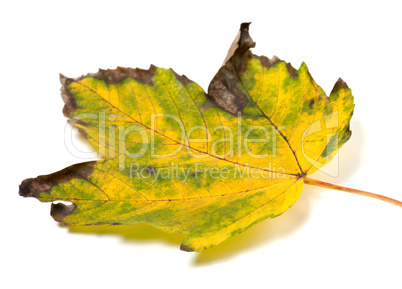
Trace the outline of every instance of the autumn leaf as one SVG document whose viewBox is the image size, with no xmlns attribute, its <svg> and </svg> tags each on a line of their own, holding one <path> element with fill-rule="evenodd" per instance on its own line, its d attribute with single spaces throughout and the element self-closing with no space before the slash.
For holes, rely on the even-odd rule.
<svg viewBox="0 0 402 289">
<path fill-rule="evenodd" d="M 200 251 L 218 244 L 263 220 L 279 216 L 296 202 L 306 181 L 313 183 L 306 176 L 319 169 L 331 160 L 339 149 L 351 136 L 349 124 L 354 108 L 353 97 L 346 83 L 339 79 L 328 97 L 312 78 L 304 62 L 297 70 L 277 57 L 269 58 L 252 54 L 250 50 L 255 44 L 248 33 L 249 23 L 243 23 L 224 63 L 209 85 L 208 94 L 196 83 L 170 69 L 151 67 L 147 70 L 124 68 L 104 70 L 74 79 L 61 75 L 62 95 L 65 105 L 63 112 L 100 155 L 103 160 L 76 164 L 52 174 L 24 180 L 20 186 L 20 196 L 34 197 L 43 202 L 68 201 L 73 204 L 52 203 L 51 214 L 55 220 L 67 226 L 102 224 L 149 224 L 166 232 L 187 234 L 180 248 L 186 251 Z"/>
</svg>

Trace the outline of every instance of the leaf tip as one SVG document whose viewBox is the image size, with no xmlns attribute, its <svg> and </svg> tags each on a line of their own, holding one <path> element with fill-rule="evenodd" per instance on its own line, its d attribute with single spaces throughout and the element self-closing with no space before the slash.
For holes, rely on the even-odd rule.
<svg viewBox="0 0 402 289">
<path fill-rule="evenodd" d="M 241 22 L 240 29 L 240 30 L 247 29 L 249 29 L 249 27 L 252 22 L 243 22 L 242 24 Z"/>
<path fill-rule="evenodd" d="M 73 79 L 72 79 L 68 77 L 67 77 L 61 73 L 59 73 L 59 76 L 60 82 L 64 87 L 67 86 L 73 82 Z"/>
<path fill-rule="evenodd" d="M 149 72 L 154 74 L 158 68 L 158 67 L 152 64 L 151 64 L 148 70 Z"/>
<path fill-rule="evenodd" d="M 286 67 L 289 74 L 293 79 L 298 79 L 299 75 L 298 69 L 297 71 L 295 68 L 290 64 L 292 63 L 286 63 Z M 305 68 L 303 66 L 304 61 L 300 67 L 300 69 L 301 69 Z"/>
<path fill-rule="evenodd" d="M 181 243 L 180 250 L 187 252 L 195 252 L 195 249 L 192 248 L 187 246 L 188 245 L 182 244 Z"/>
<path fill-rule="evenodd" d="M 19 195 L 25 197 L 38 197 L 41 191 L 41 186 L 37 179 L 31 178 L 23 180 L 19 186 Z"/>
<path fill-rule="evenodd" d="M 60 73 L 59 75 L 60 79 L 60 83 L 62 84 L 61 91 L 61 96 L 65 104 L 63 108 L 63 113 L 66 117 L 70 117 L 70 114 L 74 112 L 78 107 L 74 95 L 66 88 L 75 80 L 70 78 L 69 78 Z"/>
<path fill-rule="evenodd" d="M 180 75 L 177 73 L 171 68 L 169 70 L 173 73 L 178 81 L 185 86 L 191 83 L 193 82 L 185 75 Z"/>
<path fill-rule="evenodd" d="M 33 197 L 38 198 L 40 197 L 40 193 L 50 191 L 54 187 L 63 183 L 65 183 L 75 178 L 86 179 L 92 174 L 96 161 L 91 161 L 89 162 L 79 163 L 66 168 L 57 172 L 47 175 L 41 175 L 35 178 L 29 178 L 22 181 L 19 187 L 19 195 L 25 197 Z"/>
<path fill-rule="evenodd" d="M 338 92 L 339 90 L 344 89 L 349 89 L 349 88 L 346 82 L 343 81 L 342 78 L 339 78 L 335 84 L 331 92 L 331 94 L 334 94 Z"/>
<path fill-rule="evenodd" d="M 69 215 L 75 210 L 76 206 L 75 204 L 67 205 L 66 205 L 62 203 L 52 203 L 51 205 L 51 209 L 50 214 L 53 218 L 54 220 L 58 222 L 62 222 L 65 217 Z"/>
<path fill-rule="evenodd" d="M 238 42 L 239 48 L 245 47 L 242 49 L 245 51 L 246 51 L 250 48 L 256 47 L 255 46 L 256 44 L 251 37 L 249 33 L 249 27 L 251 23 L 252 22 L 245 22 L 241 24 L 240 29 L 240 38 Z"/>
<path fill-rule="evenodd" d="M 250 48 L 254 48 L 256 44 L 251 37 L 249 33 L 249 26 L 252 22 L 245 22 L 240 25 L 240 30 L 236 36 L 234 41 L 230 47 L 222 66 L 211 81 L 208 88 L 208 92 L 207 96 L 217 104 L 222 109 L 236 116 L 242 113 L 244 108 L 246 107 L 249 101 L 247 96 L 239 87 L 240 82 L 239 75 L 239 71 L 242 71 L 246 59 L 251 56 Z"/>
</svg>

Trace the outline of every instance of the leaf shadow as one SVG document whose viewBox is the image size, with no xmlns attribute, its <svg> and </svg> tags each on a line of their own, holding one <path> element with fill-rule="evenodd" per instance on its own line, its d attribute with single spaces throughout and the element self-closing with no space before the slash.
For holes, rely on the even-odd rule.
<svg viewBox="0 0 402 289">
<path fill-rule="evenodd" d="M 308 219 L 310 214 L 312 201 L 320 198 L 324 189 L 305 185 L 299 199 L 294 206 L 279 217 L 261 222 L 257 224 L 240 234 L 230 238 L 221 244 L 217 246 L 195 254 L 193 262 L 193 266 L 203 266 L 232 259 L 240 254 L 257 249 L 263 246 L 268 246 L 272 243 L 284 238 L 297 231 Z M 69 227 L 69 231 L 73 233 L 105 235 L 117 235 L 122 237 L 126 242 L 138 244 L 148 244 L 152 241 L 159 242 L 161 241 L 170 246 L 179 247 L 184 236 L 183 234 L 172 234 L 166 233 L 148 225 L 143 225 L 120 225 L 116 226 L 102 225 Z M 353 176 L 360 165 L 360 159 L 362 154 L 364 141 L 364 133 L 362 123 L 358 121 L 353 121 L 352 124 L 354 134 L 352 139 L 342 148 L 339 154 L 339 158 L 338 167 L 339 173 L 335 178 L 319 171 L 314 174 L 314 178 L 322 180 L 335 182 L 340 184 Z"/>
<path fill-rule="evenodd" d="M 91 234 L 95 234 L 99 236 L 106 235 L 116 235 L 122 237 L 124 241 L 137 244 L 144 243 L 149 244 L 153 239 L 156 243 L 161 241 L 166 244 L 174 246 L 179 247 L 184 236 L 183 234 L 172 234 L 164 232 L 153 227 L 149 225 L 143 224 L 137 224 L 135 225 L 117 225 L 113 226 L 109 225 L 101 225 L 79 226 L 74 226 L 68 227 L 69 232 L 76 233 Z"/>
</svg>

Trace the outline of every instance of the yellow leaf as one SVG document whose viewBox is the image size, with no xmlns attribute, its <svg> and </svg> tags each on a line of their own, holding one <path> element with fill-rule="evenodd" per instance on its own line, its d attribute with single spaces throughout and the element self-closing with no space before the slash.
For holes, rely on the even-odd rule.
<svg viewBox="0 0 402 289">
<path fill-rule="evenodd" d="M 20 195 L 35 197 L 44 202 L 71 201 L 73 205 L 53 204 L 51 213 L 55 220 L 69 226 L 95 224 L 149 224 L 167 232 L 178 232 L 187 234 L 180 248 L 187 251 L 199 251 L 215 245 L 265 219 L 280 215 L 296 202 L 301 192 L 304 178 L 330 161 L 339 149 L 350 137 L 349 123 L 354 107 L 351 91 L 340 78 L 329 96 L 314 82 L 304 62 L 297 71 L 289 64 L 275 57 L 271 59 L 252 54 L 249 49 L 255 45 L 248 33 L 248 24 L 242 24 L 239 36 L 230 50 L 224 64 L 213 79 L 206 94 L 201 87 L 184 76 L 180 76 L 172 70 L 151 66 L 149 70 L 123 68 L 104 70 L 75 79 L 61 76 L 63 98 L 65 102 L 64 112 L 70 123 L 80 131 L 104 160 L 77 164 L 56 173 L 23 181 L 20 187 Z"/>
</svg>

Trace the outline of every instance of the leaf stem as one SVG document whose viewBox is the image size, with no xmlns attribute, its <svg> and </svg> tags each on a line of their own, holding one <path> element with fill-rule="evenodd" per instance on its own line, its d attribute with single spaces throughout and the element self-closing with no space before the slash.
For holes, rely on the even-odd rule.
<svg viewBox="0 0 402 289">
<path fill-rule="evenodd" d="M 402 207 L 402 202 L 385 196 L 368 192 L 364 191 L 336 185 L 329 183 L 317 180 L 304 177 L 304 182 L 305 184 L 317 186 L 335 190 L 343 191 L 345 192 L 357 194 L 377 199 L 383 201 L 384 201 L 397 206 Z"/>
</svg>

